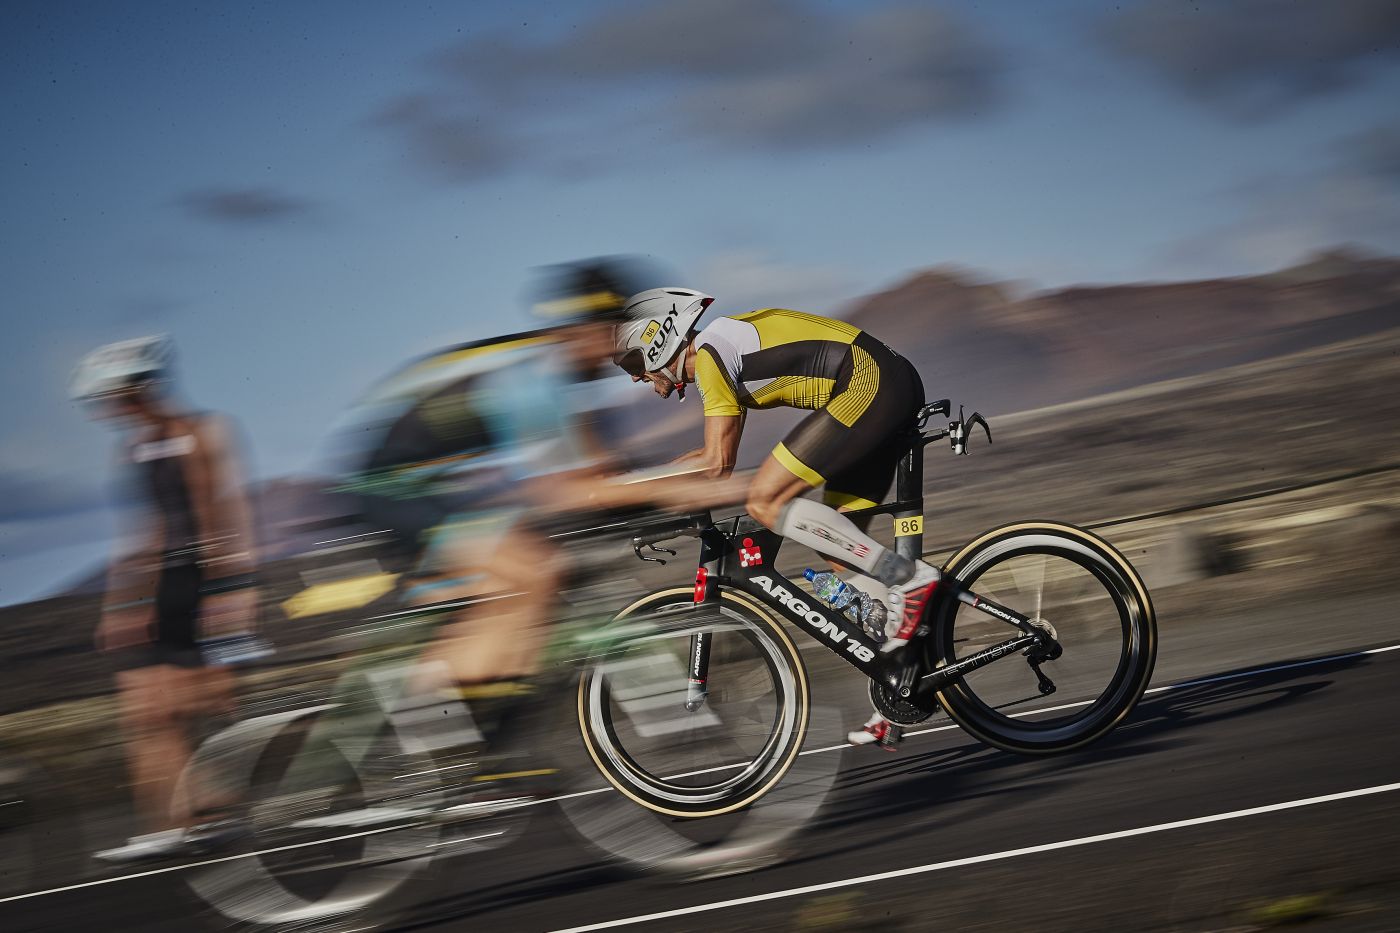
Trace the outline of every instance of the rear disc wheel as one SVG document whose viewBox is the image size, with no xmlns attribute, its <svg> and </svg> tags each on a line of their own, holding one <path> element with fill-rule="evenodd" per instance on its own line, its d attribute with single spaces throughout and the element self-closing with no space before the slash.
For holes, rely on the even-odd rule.
<svg viewBox="0 0 1400 933">
<path fill-rule="evenodd" d="M 1009 525 L 986 533 L 962 549 L 943 568 L 944 575 L 968 590 L 1029 617 L 1034 625 L 1053 632 L 1064 653 L 1040 667 L 1056 687 L 1054 694 L 1044 697 L 1033 671 L 1022 656 L 1008 656 L 970 673 L 937 693 L 938 701 L 957 724 L 986 744 L 1024 754 L 1044 754 L 1075 749 L 1098 739 L 1121 722 L 1141 698 L 1153 670 L 1156 647 L 1155 615 L 1145 587 L 1127 560 L 1107 542 L 1082 529 L 1067 524 L 1040 522 Z M 926 661 L 931 668 L 946 665 L 1016 636 L 1015 628 L 983 612 L 950 598 L 939 607 Z"/>
</svg>

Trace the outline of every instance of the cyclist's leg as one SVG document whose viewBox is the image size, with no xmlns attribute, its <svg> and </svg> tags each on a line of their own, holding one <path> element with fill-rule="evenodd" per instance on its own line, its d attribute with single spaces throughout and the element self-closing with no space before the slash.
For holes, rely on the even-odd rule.
<svg viewBox="0 0 1400 933">
<path fill-rule="evenodd" d="M 443 662 L 455 685 L 465 686 L 534 675 L 545 636 L 545 623 L 561 582 L 556 550 L 547 537 L 520 520 L 517 512 L 501 512 L 447 522 L 435 533 L 428 563 L 448 578 L 461 582 L 456 589 L 434 591 L 433 600 L 465 595 L 483 598 L 483 602 L 464 612 L 462 617 L 443 627 L 427 658 Z"/>
<path fill-rule="evenodd" d="M 155 664 L 119 671 L 116 676 L 118 687 L 127 766 L 137 811 L 146 830 L 153 832 L 180 828 L 183 824 L 173 813 L 172 802 L 179 771 L 189 751 L 183 722 L 174 708 L 172 694 L 177 686 L 178 670 L 171 665 Z"/>
<path fill-rule="evenodd" d="M 188 802 L 175 794 L 179 779 L 191 753 L 191 729 L 198 716 L 223 709 L 232 696 L 231 675 L 226 671 L 203 667 L 196 640 L 202 576 L 196 564 L 181 563 L 164 567 L 157 586 L 155 638 L 151 642 L 125 650 L 116 657 L 120 668 L 116 676 L 128 770 L 137 811 L 149 835 L 133 837 L 127 846 L 98 853 L 99 857 L 117 861 L 173 853 L 183 841 L 180 832 L 189 822 Z"/>
<path fill-rule="evenodd" d="M 492 508 L 480 505 L 471 494 L 456 496 L 428 494 L 412 490 L 395 490 L 396 494 L 362 495 L 360 511 L 374 523 L 391 531 L 400 558 L 411 555 L 414 564 L 404 596 L 411 606 L 461 598 L 479 600 L 438 629 L 419 675 L 409 687 L 416 692 L 467 685 L 531 672 L 537 650 L 539 621 L 554 590 L 548 540 L 530 530 L 519 508 Z"/>
<path fill-rule="evenodd" d="M 776 456 L 769 455 L 751 486 L 751 499 L 757 496 L 766 500 L 756 513 L 752 503 L 748 509 L 758 519 L 765 506 L 781 501 L 778 532 L 825 555 L 839 566 L 853 565 L 875 571 L 885 549 L 836 509 L 875 505 L 884 492 L 873 490 L 878 483 L 876 463 L 867 463 L 865 471 L 855 467 L 851 473 L 835 475 L 826 488 L 839 494 L 826 496 L 828 504 L 836 499 L 836 507 L 796 497 L 814 486 L 817 476 L 799 477 Z M 873 744 L 887 751 L 895 751 L 903 736 L 902 728 L 886 720 L 877 710 L 864 724 L 846 735 L 851 745 Z M 889 602 L 889 584 L 903 582 L 888 576 L 871 578 L 884 591 L 877 597 Z M 833 551 L 832 541 L 847 542 L 843 551 Z M 841 496 L 841 490 L 858 490 Z M 889 557 L 899 557 L 890 550 Z"/>
<path fill-rule="evenodd" d="M 527 741 L 547 700 L 536 677 L 547 636 L 547 622 L 565 573 L 555 545 L 517 509 L 504 509 L 451 519 L 434 532 L 424 562 L 427 569 L 454 583 L 433 586 L 432 601 L 466 595 L 482 599 L 439 630 L 410 689 L 411 697 L 431 703 L 445 693 L 467 705 L 477 736 L 484 736 L 497 769 L 528 780 L 511 780 L 510 793 L 542 793 L 552 789 L 550 767 L 543 768 Z M 510 763 L 524 757 L 534 762 L 526 773 Z M 452 723 L 442 723 L 445 732 L 452 731 Z"/>
<path fill-rule="evenodd" d="M 857 341 L 854 366 L 826 406 L 801 421 L 762 465 L 751 487 L 748 509 L 761 523 L 828 557 L 854 567 L 888 585 L 901 585 L 915 576 L 915 564 L 883 546 L 831 506 L 798 497 L 802 492 L 837 478 L 829 489 L 847 497 L 836 505 L 854 506 L 873 503 L 887 487 L 900 436 L 912 427 L 912 420 L 922 402 L 922 387 L 912 366 L 877 342 L 864 336 Z"/>
<path fill-rule="evenodd" d="M 873 508 L 883 502 L 890 487 L 902 452 L 895 438 L 891 438 L 889 442 L 879 446 L 851 468 L 829 476 L 823 492 L 822 502 L 846 514 L 862 532 L 869 534 L 872 516 L 859 514 L 863 510 Z M 846 573 L 846 579 L 857 588 L 883 603 L 887 601 L 889 586 L 882 581 L 850 568 L 847 564 L 833 559 L 829 561 L 836 570 Z"/>
</svg>

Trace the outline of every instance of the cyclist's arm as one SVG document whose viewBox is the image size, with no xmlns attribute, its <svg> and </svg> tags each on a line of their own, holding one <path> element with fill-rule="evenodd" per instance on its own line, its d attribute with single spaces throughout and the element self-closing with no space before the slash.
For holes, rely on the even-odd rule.
<svg viewBox="0 0 1400 933">
<path fill-rule="evenodd" d="M 201 454 L 204 482 L 198 487 L 197 506 L 202 517 L 207 581 L 212 585 L 234 587 L 225 591 L 208 595 L 200 604 L 199 634 L 202 639 L 247 633 L 255 623 L 258 595 L 251 576 L 256 566 L 255 543 L 250 508 L 233 423 L 219 414 L 199 417 L 193 424 Z"/>
<path fill-rule="evenodd" d="M 250 506 L 246 495 L 242 467 L 231 424 L 223 416 L 211 415 L 199 419 L 194 425 L 206 476 L 196 506 L 204 520 L 203 536 L 211 547 L 207 558 L 210 577 L 221 578 L 250 573 L 255 567 L 255 545 Z"/>
<path fill-rule="evenodd" d="M 593 479 L 577 490 L 585 495 L 586 507 L 594 509 L 624 509 L 642 506 L 651 506 L 674 511 L 692 511 L 745 502 L 753 473 L 749 471 L 717 479 L 710 477 L 702 468 L 674 463 L 672 468 L 665 472 L 654 470 L 618 475 L 603 479 Z"/>
<path fill-rule="evenodd" d="M 736 415 L 707 415 L 704 420 L 704 435 L 705 445 L 696 463 L 710 479 L 723 479 L 732 473 L 736 462 L 744 422 L 743 413 Z"/>
</svg>

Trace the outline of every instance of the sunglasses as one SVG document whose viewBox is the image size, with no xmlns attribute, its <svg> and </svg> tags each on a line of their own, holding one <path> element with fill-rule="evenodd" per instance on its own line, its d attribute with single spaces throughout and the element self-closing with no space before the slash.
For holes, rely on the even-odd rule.
<svg viewBox="0 0 1400 933">
<path fill-rule="evenodd" d="M 638 378 L 644 376 L 646 371 L 644 357 L 641 350 L 633 349 L 615 358 L 616 364 L 631 377 Z"/>
</svg>

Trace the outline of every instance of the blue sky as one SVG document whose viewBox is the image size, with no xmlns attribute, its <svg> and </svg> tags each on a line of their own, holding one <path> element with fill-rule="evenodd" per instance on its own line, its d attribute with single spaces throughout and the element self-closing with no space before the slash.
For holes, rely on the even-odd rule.
<svg viewBox="0 0 1400 933">
<path fill-rule="evenodd" d="M 656 255 L 732 311 L 770 302 L 826 312 L 927 265 L 955 263 L 1040 286 L 1251 273 L 1283 265 L 1314 249 L 1344 242 L 1400 253 L 1400 15 L 1392 2 L 1183 4 L 1168 0 L 1112 4 L 803 2 L 799 0 L 666 0 L 656 3 L 12 3 L 0 15 L 0 309 L 4 324 L 0 414 L 0 603 L 29 598 L 100 558 L 112 530 L 106 474 L 113 438 L 65 400 L 64 383 L 75 359 L 99 342 L 162 331 L 179 341 L 183 395 L 241 419 L 260 477 L 315 469 L 325 427 L 362 387 L 407 357 L 443 344 L 530 326 L 520 299 L 531 266 L 614 251 Z"/>
</svg>

